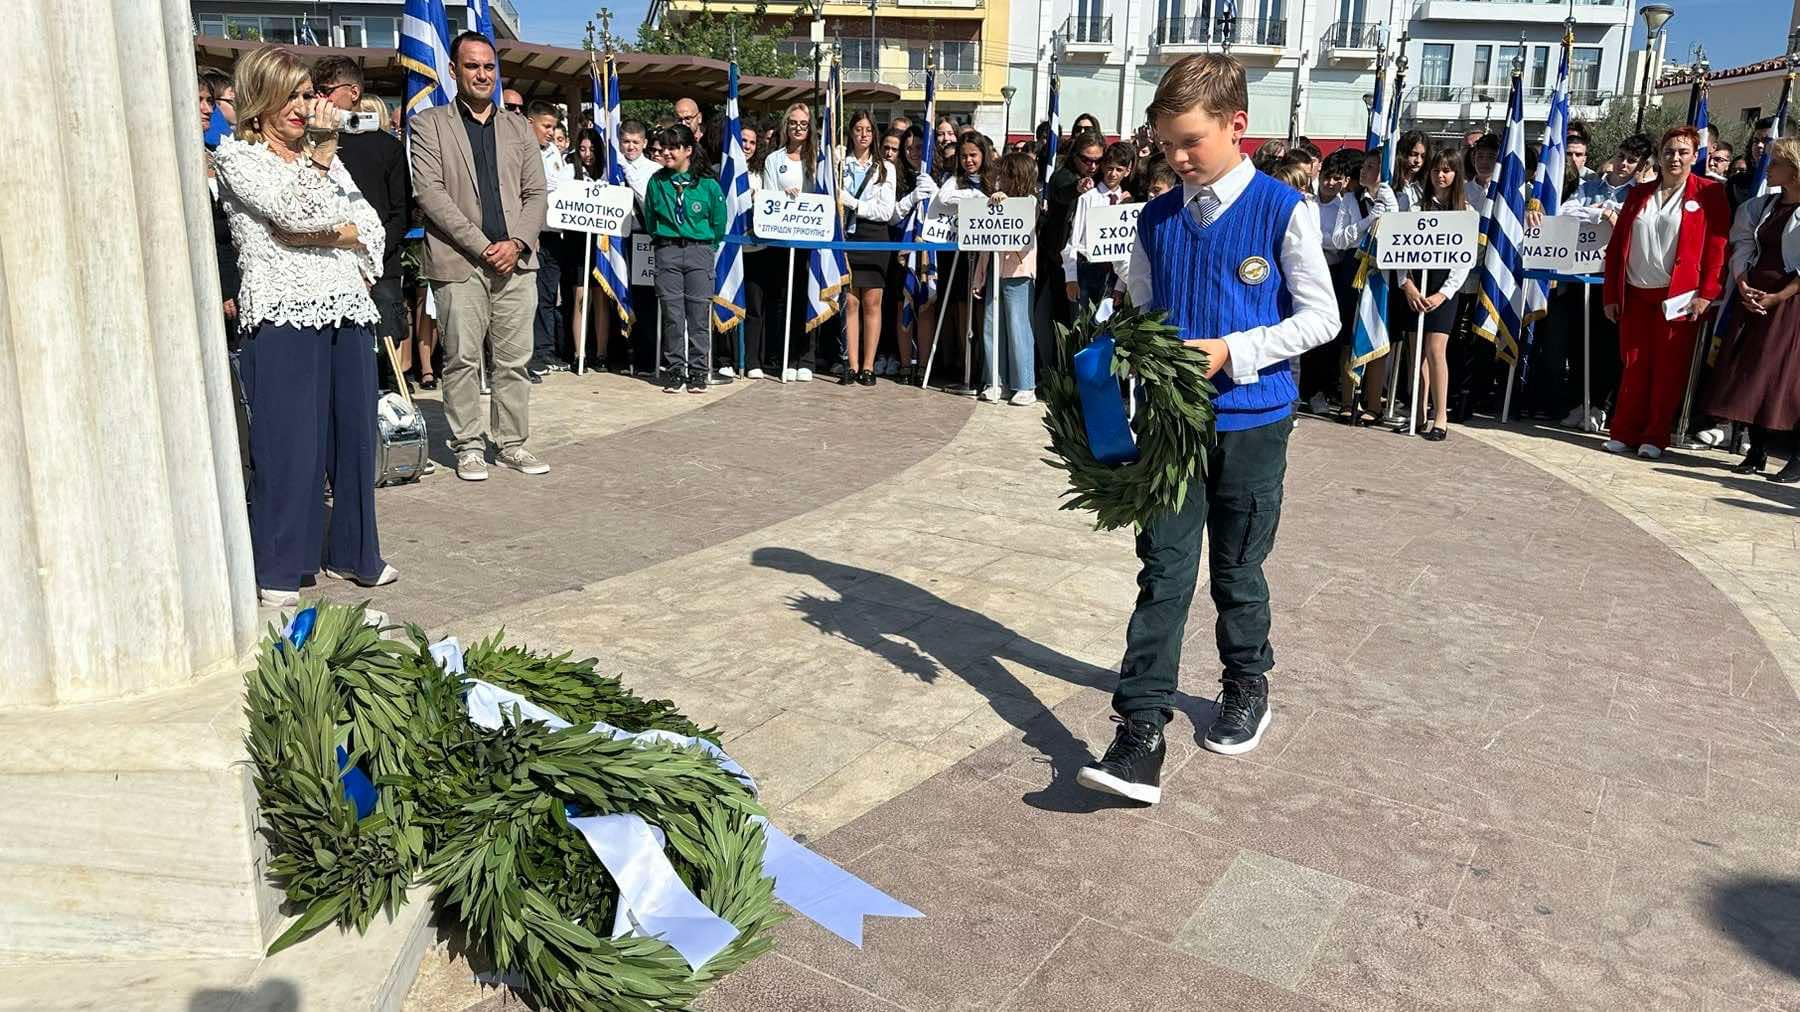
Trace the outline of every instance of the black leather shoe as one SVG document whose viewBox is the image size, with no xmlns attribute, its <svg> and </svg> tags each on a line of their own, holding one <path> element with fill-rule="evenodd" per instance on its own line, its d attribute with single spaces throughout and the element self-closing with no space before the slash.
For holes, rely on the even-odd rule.
<svg viewBox="0 0 1800 1012">
<path fill-rule="evenodd" d="M 1219 754 L 1236 755 L 1248 752 L 1258 745 L 1271 720 L 1266 681 L 1260 678 L 1250 679 L 1227 678 L 1217 702 L 1217 714 L 1202 742 L 1205 748 Z"/>
<path fill-rule="evenodd" d="M 1745 475 L 1757 474 L 1763 470 L 1767 463 L 1766 454 L 1760 452 L 1747 455 L 1742 462 L 1731 469 L 1734 474 Z"/>
<path fill-rule="evenodd" d="M 1122 797 L 1147 804 L 1156 804 L 1160 799 L 1160 773 L 1166 754 L 1166 741 L 1161 727 L 1150 721 L 1115 717 L 1118 726 L 1114 741 L 1100 761 L 1084 767 L 1077 773 L 1076 782 L 1085 788 Z"/>
<path fill-rule="evenodd" d="M 1800 454 L 1793 458 L 1777 473 L 1768 477 L 1770 481 L 1783 484 L 1791 484 L 1800 483 Z"/>
<path fill-rule="evenodd" d="M 853 385 L 857 380 L 856 374 L 853 370 L 845 369 L 840 375 L 838 381 L 838 385 Z"/>
<path fill-rule="evenodd" d="M 867 386 L 872 386 L 876 385 L 877 380 L 874 372 L 870 370 L 862 370 L 857 377 L 857 381 L 860 385 Z"/>
<path fill-rule="evenodd" d="M 1448 434 L 1447 430 L 1441 427 L 1433 427 L 1421 433 L 1422 438 L 1429 441 L 1442 441 L 1446 440 Z"/>
</svg>

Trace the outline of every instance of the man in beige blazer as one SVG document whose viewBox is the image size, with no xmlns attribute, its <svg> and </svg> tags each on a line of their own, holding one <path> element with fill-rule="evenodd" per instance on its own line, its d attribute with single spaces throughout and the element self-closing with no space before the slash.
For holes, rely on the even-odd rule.
<svg viewBox="0 0 1800 1012">
<path fill-rule="evenodd" d="M 499 108 L 493 101 L 498 66 L 494 46 L 481 34 L 467 31 L 454 39 L 450 54 L 457 82 L 453 102 L 419 112 L 411 120 L 411 167 L 415 201 L 425 217 L 426 238 L 420 275 L 432 285 L 445 359 L 441 385 L 458 478 L 474 481 L 487 479 L 478 369 L 484 341 L 492 342 L 491 414 L 484 434 L 498 447 L 494 462 L 534 476 L 549 468 L 525 447 L 529 434 L 527 365 L 531 354 L 539 238 L 547 214 L 543 163 L 529 123 L 522 115 Z"/>
</svg>

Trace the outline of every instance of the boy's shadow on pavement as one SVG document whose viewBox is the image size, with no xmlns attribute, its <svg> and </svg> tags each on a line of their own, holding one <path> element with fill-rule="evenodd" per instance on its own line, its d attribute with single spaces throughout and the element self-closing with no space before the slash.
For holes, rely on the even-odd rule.
<svg viewBox="0 0 1800 1012">
<path fill-rule="evenodd" d="M 793 608 L 819 632 L 852 642 L 918 680 L 930 683 L 951 672 L 985 697 L 994 711 L 1023 734 L 1022 743 L 1054 768 L 1052 784 L 1022 796 L 1027 804 L 1047 811 L 1082 813 L 1108 808 L 1139 807 L 1133 802 L 1083 789 L 1073 782 L 1077 770 L 1103 753 L 1111 740 L 1087 742 L 1073 734 L 1054 713 L 1037 705 L 1035 694 L 1000 662 L 1020 664 L 1079 686 L 1106 689 L 1115 685 L 1116 671 L 1079 660 L 1026 638 L 989 617 L 951 603 L 923 588 L 881 572 L 831 562 L 794 549 L 767 546 L 752 552 L 753 565 L 813 577 L 837 595 L 836 599 L 804 593 L 789 599 Z M 1210 723 L 1214 702 L 1181 695 L 1177 706 L 1201 728 Z M 884 613 L 895 616 L 892 623 L 882 621 Z M 918 612 L 929 616 L 916 622 Z"/>
</svg>

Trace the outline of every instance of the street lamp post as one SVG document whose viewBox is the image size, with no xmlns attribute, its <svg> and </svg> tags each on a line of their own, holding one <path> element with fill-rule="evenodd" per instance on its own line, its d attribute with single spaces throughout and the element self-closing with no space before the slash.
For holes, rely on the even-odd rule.
<svg viewBox="0 0 1800 1012">
<path fill-rule="evenodd" d="M 1005 119 L 1002 130 L 1003 148 L 1006 143 L 1005 139 L 1010 133 L 1011 118 L 1010 113 L 1011 103 L 1018 90 L 1015 86 L 1009 84 L 1002 87 L 1001 92 L 1005 105 Z"/>
<path fill-rule="evenodd" d="M 869 0 L 870 22 L 869 49 L 868 57 L 869 61 L 869 80 L 872 84 L 877 81 L 878 49 L 876 19 L 877 0 Z"/>
<path fill-rule="evenodd" d="M 812 105 L 812 116 L 817 120 L 820 101 L 822 48 L 824 39 L 823 0 L 812 0 L 813 18 L 811 24 L 810 38 L 813 46 L 814 75 Z"/>
<path fill-rule="evenodd" d="M 1641 133 L 1652 80 L 1651 70 L 1655 45 L 1660 38 L 1664 25 L 1675 14 L 1672 7 L 1660 3 L 1652 3 L 1642 7 L 1639 12 L 1644 20 L 1646 28 L 1646 43 L 1644 53 L 1644 68 L 1636 118 L 1635 130 Z"/>
</svg>

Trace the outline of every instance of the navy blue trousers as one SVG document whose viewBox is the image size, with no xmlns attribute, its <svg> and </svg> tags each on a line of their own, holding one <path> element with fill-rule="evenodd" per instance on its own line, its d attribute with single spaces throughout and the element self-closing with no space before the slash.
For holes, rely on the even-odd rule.
<svg viewBox="0 0 1800 1012">
<path fill-rule="evenodd" d="M 293 590 L 320 569 L 322 550 L 324 566 L 373 580 L 385 566 L 379 551 L 374 501 L 376 370 L 373 333 L 367 326 L 345 322 L 324 329 L 262 323 L 243 343 L 239 364 L 243 391 L 248 404 L 252 474 L 249 517 L 258 587 L 271 590 Z M 326 480 L 334 492 L 328 533 L 324 494 Z"/>
</svg>

